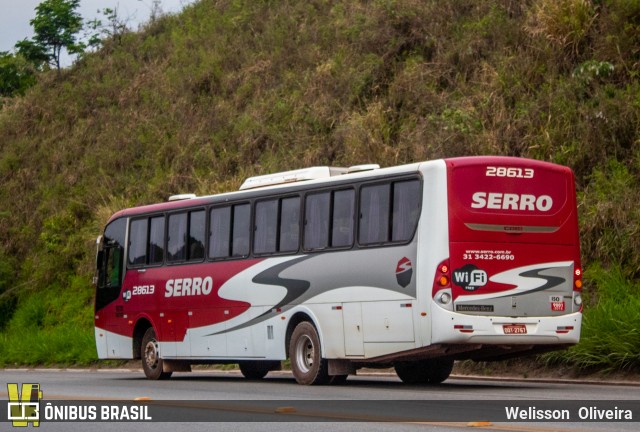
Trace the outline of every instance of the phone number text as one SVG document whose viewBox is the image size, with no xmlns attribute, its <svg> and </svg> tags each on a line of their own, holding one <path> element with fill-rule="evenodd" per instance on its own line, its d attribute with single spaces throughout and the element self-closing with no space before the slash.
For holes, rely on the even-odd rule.
<svg viewBox="0 0 640 432">
<path fill-rule="evenodd" d="M 511 254 L 476 254 L 465 253 L 463 256 L 463 260 L 494 260 L 511 261 L 515 260 L 515 256 Z"/>
</svg>

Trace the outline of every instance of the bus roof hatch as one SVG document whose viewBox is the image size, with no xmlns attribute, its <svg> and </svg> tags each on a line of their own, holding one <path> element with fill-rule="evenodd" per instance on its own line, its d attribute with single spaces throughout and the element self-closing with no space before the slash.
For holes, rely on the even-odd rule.
<svg viewBox="0 0 640 432">
<path fill-rule="evenodd" d="M 241 186 L 240 190 L 250 189 L 269 186 L 301 181 L 319 179 L 347 173 L 347 168 L 340 168 L 324 166 L 313 167 L 283 172 L 257 176 L 247 178 Z"/>
<path fill-rule="evenodd" d="M 339 167 L 319 166 L 295 170 L 250 177 L 246 179 L 240 187 L 240 190 L 244 190 L 302 181 L 319 179 L 370 170 L 379 169 L 379 165 L 375 164 L 367 164 L 354 166 L 347 168 Z"/>
<path fill-rule="evenodd" d="M 172 202 L 173 201 L 178 201 L 183 200 L 192 199 L 196 198 L 196 194 L 179 194 L 177 195 L 173 195 L 169 197 L 168 201 Z"/>
</svg>

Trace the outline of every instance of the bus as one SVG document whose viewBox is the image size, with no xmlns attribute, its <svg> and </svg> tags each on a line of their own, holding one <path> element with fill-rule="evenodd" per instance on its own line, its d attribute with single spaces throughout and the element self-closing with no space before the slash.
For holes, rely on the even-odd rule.
<svg viewBox="0 0 640 432">
<path fill-rule="evenodd" d="M 237 364 L 246 378 L 259 380 L 289 359 L 295 381 L 304 385 L 339 383 L 361 368 L 394 367 L 402 382 L 436 384 L 448 379 L 455 360 L 493 361 L 566 348 L 579 342 L 582 312 L 582 284 L 574 174 L 568 167 L 524 158 L 478 156 L 435 160 L 385 168 L 373 164 L 347 168 L 315 167 L 247 178 L 238 191 L 209 196 L 177 195 L 165 202 L 122 210 L 111 217 L 98 241 L 95 307 L 95 337 L 99 359 L 140 359 L 146 377 L 163 380 L 196 364 Z"/>
</svg>

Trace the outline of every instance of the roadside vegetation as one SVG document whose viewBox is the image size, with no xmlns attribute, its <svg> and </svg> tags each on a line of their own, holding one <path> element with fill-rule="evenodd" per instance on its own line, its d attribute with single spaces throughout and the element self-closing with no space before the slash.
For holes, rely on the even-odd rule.
<svg viewBox="0 0 640 432">
<path fill-rule="evenodd" d="M 561 363 L 581 369 L 638 370 L 640 366 L 640 206 L 640 2 L 627 0 L 451 1 L 420 0 L 330 1 L 284 1 L 202 0 L 177 15 L 158 17 L 139 32 L 104 33 L 99 51 L 85 53 L 70 69 L 33 71 L 34 85 L 17 95 L 0 100 L 0 320 L 0 364 L 86 364 L 94 361 L 92 291 L 95 239 L 110 214 L 124 207 L 165 200 L 171 194 L 189 192 L 208 194 L 235 189 L 249 175 L 317 165 L 349 165 L 375 162 L 385 166 L 458 155 L 495 154 L 535 158 L 571 166 L 577 178 L 586 300 L 582 343 L 574 348 L 537 359 L 551 365 Z"/>
</svg>

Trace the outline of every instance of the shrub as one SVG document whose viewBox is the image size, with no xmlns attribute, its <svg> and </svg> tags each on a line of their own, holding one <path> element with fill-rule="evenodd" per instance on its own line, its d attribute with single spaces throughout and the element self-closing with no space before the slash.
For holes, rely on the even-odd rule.
<svg viewBox="0 0 640 432">
<path fill-rule="evenodd" d="M 533 36 L 540 37 L 562 49 L 563 53 L 576 56 L 581 52 L 586 42 L 587 37 L 596 17 L 596 8 L 590 0 L 543 0 L 536 2 L 528 21 L 527 29 Z"/>
<path fill-rule="evenodd" d="M 543 357 L 550 363 L 558 362 L 570 364 L 584 370 L 598 369 L 607 371 L 626 370 L 640 370 L 640 313 L 640 285 L 629 281 L 619 266 L 615 266 L 605 269 L 597 264 L 586 269 L 585 276 L 598 289 L 596 293 L 592 293 L 591 305 L 586 305 L 583 318 L 581 340 L 579 344 L 567 351 L 550 353 Z"/>
</svg>

